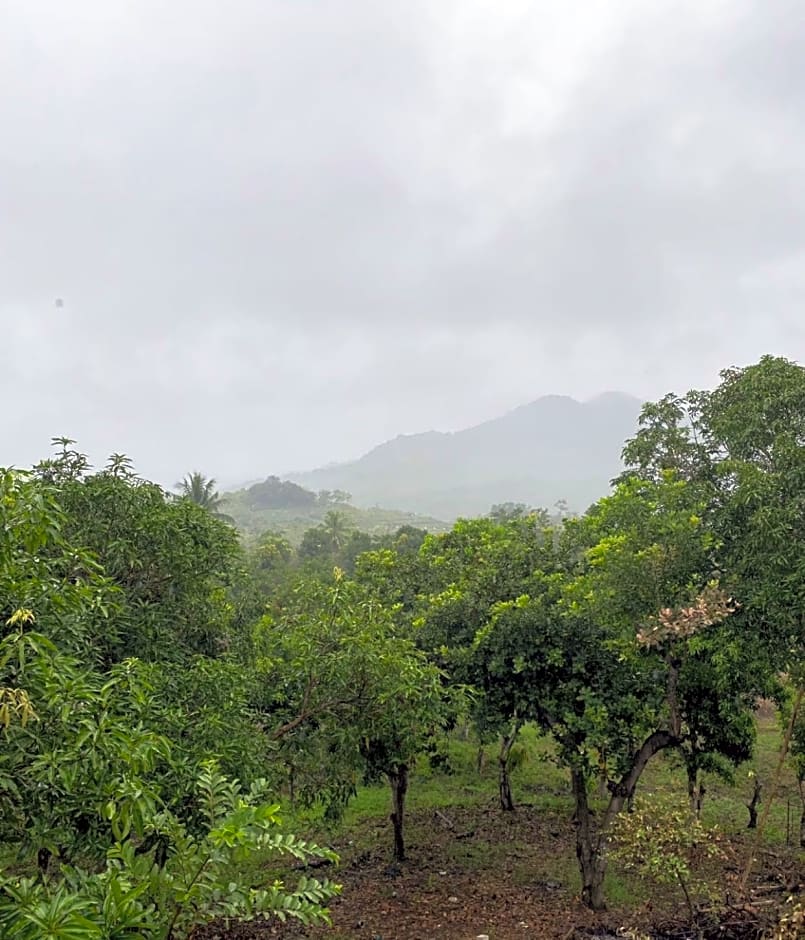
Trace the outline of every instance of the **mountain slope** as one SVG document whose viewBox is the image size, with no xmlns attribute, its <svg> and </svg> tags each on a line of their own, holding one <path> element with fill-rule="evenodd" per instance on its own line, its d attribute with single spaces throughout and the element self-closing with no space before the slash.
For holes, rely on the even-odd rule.
<svg viewBox="0 0 805 940">
<path fill-rule="evenodd" d="M 610 392 L 583 403 L 564 396 L 546 396 L 497 418 L 458 432 L 430 432 L 400 436 L 375 448 L 356 461 L 303 473 L 289 474 L 288 478 L 312 490 L 339 489 L 350 492 L 356 505 L 388 505 L 445 519 L 486 513 L 493 503 L 512 501 L 550 508 L 558 499 L 566 499 L 572 509 L 581 511 L 607 491 L 609 480 L 620 471 L 620 453 L 626 438 L 634 434 L 641 401 L 625 394 Z"/>
</svg>

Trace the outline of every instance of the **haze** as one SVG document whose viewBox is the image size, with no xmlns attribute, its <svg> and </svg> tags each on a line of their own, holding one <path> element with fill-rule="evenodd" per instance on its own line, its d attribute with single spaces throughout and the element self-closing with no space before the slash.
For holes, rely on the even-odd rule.
<svg viewBox="0 0 805 940">
<path fill-rule="evenodd" d="M 50 436 L 69 434 L 97 461 L 112 451 L 127 452 L 144 475 L 169 484 L 194 467 L 226 484 L 355 456 L 399 432 L 465 427 L 550 392 L 585 398 L 611 388 L 646 397 L 715 383 L 718 369 L 773 353 L 803 359 L 805 323 L 805 18 L 796 0 L 633 2 L 411 2 L 279 0 L 130 0 L 0 0 L 0 322 L 2 329 L 0 464 L 24 465 L 47 455 Z"/>
</svg>

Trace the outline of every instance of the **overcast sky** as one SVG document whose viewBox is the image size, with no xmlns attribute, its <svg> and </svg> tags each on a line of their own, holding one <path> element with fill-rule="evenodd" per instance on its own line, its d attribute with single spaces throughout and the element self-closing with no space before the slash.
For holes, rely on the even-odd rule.
<svg viewBox="0 0 805 940">
<path fill-rule="evenodd" d="M 646 397 L 713 383 L 721 367 L 754 361 L 765 351 L 805 359 L 805 14 L 800 0 L 39 0 L 0 0 L 0 464 L 25 465 L 47 454 L 50 436 L 68 434 L 96 459 L 114 450 L 129 453 L 142 473 L 168 484 L 195 467 L 228 483 L 355 456 L 399 432 L 465 427 L 549 392 L 585 397 L 613 388 Z"/>
</svg>

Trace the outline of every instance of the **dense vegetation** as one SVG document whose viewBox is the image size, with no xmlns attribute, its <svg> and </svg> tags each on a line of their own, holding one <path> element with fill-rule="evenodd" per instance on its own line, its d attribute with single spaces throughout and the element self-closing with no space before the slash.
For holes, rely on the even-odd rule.
<svg viewBox="0 0 805 940">
<path fill-rule="evenodd" d="M 803 847 L 805 834 L 805 368 L 768 356 L 750 368 L 726 370 L 719 387 L 646 405 L 611 493 L 577 518 L 506 503 L 437 534 L 407 525 L 388 535 L 360 532 L 345 511 L 346 493 L 319 495 L 324 513 L 295 546 L 278 531 L 241 543 L 212 482 L 193 472 L 173 495 L 140 478 L 120 454 L 95 473 L 69 440 L 59 440 L 57 455 L 27 472 L 0 471 L 0 799 L 0 932 L 5 938 L 182 937 L 213 917 L 248 919 L 269 916 L 324 922 L 336 885 L 309 876 L 310 863 L 334 861 L 331 850 L 297 837 L 280 818 L 279 803 L 300 818 L 338 821 L 362 784 L 385 780 L 391 805 L 388 851 L 400 863 L 406 858 L 406 800 L 416 763 L 449 769 L 450 742 L 471 732 L 480 747 L 497 741 L 501 813 L 515 808 L 512 778 L 522 734 L 539 735 L 571 798 L 581 901 L 594 911 L 604 909 L 607 862 L 624 855 L 656 879 L 680 881 L 695 921 L 697 904 L 688 889 L 688 854 L 710 838 L 696 821 L 704 799 L 703 779 L 731 779 L 755 749 L 757 703 L 775 701 L 781 715 L 783 752 L 801 782 Z M 657 800 L 642 782 L 662 755 L 673 756 L 686 770 L 685 807 Z M 271 478 L 246 492 L 258 504 L 302 496 Z M 767 781 L 761 829 L 774 798 L 777 777 Z M 287 854 L 301 862 L 289 884 Z M 751 853 L 738 888 L 746 889 Z"/>
</svg>

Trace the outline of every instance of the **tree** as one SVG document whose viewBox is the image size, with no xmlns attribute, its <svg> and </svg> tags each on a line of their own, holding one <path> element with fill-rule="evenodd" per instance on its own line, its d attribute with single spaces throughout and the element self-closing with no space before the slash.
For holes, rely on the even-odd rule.
<svg viewBox="0 0 805 940">
<path fill-rule="evenodd" d="M 790 739 L 805 692 L 802 664 L 805 660 L 805 512 L 805 367 L 789 360 L 766 355 L 752 366 L 722 370 L 720 383 L 712 392 L 691 391 L 682 397 L 672 395 L 643 409 L 640 429 L 623 451 L 628 474 L 655 475 L 670 465 L 705 489 L 707 523 L 720 540 L 718 563 L 730 578 L 730 588 L 740 605 L 734 626 L 751 644 L 754 658 L 765 657 L 765 668 L 789 672 L 798 684 L 791 720 L 783 740 L 781 757 L 764 806 L 764 819 L 768 818 Z"/>
<path fill-rule="evenodd" d="M 752 632 L 780 668 L 789 668 L 805 660 L 805 545 L 800 537 L 805 521 L 805 367 L 785 359 L 766 356 L 753 366 L 723 370 L 719 386 L 710 392 L 690 391 L 684 396 L 671 395 L 644 407 L 638 432 L 625 446 L 626 475 L 656 479 L 668 467 L 701 488 L 705 502 L 706 522 L 721 542 L 718 563 L 731 577 L 745 631 Z"/>
<path fill-rule="evenodd" d="M 719 646 L 732 640 L 729 630 L 715 636 L 733 609 L 726 595 L 711 580 L 712 537 L 703 525 L 696 489 L 666 473 L 657 483 L 631 480 L 594 506 L 585 517 L 565 524 L 564 571 L 536 572 L 527 593 L 493 607 L 490 621 L 477 632 L 473 655 L 483 676 L 483 688 L 500 703 L 497 708 L 532 718 L 556 740 L 561 760 L 570 772 L 575 804 L 576 842 L 584 902 L 596 910 L 604 906 L 603 883 L 609 834 L 614 820 L 633 796 L 648 761 L 662 750 L 683 747 L 694 734 L 706 734 L 709 724 L 695 719 L 700 704 L 698 680 L 708 676 L 749 712 L 754 701 L 750 682 L 741 679 L 740 693 L 731 686 L 730 672 L 718 667 Z M 589 805 L 588 790 L 598 774 L 606 777 L 609 799 L 603 814 L 596 818 Z M 707 752 L 719 750 L 724 740 L 720 738 L 697 743 Z"/>
<path fill-rule="evenodd" d="M 333 567 L 339 567 L 351 576 L 354 573 L 359 556 L 376 548 L 379 540 L 368 533 L 353 528 L 349 523 L 348 517 L 342 512 L 329 510 L 320 524 L 305 531 L 298 550 L 298 556 L 306 572 L 310 574 L 317 571 L 327 578 Z"/>
<path fill-rule="evenodd" d="M 322 528 L 326 538 L 336 551 L 342 548 L 351 530 L 346 516 L 342 513 L 334 510 L 331 510 L 326 513 L 322 524 Z"/>
<path fill-rule="evenodd" d="M 478 694 L 473 697 L 470 714 L 481 747 L 495 735 L 500 741 L 498 760 L 500 802 L 503 809 L 508 811 L 514 808 L 510 777 L 512 759 L 518 752 L 515 747 L 519 732 L 529 712 L 526 704 L 510 686 L 505 694 L 500 694 L 500 686 L 488 683 L 487 676 L 472 655 L 472 643 L 496 604 L 514 599 L 526 592 L 535 569 L 554 570 L 556 542 L 543 516 L 514 517 L 503 522 L 487 519 L 458 521 L 451 532 L 426 539 L 419 556 L 422 591 L 412 613 L 419 641 L 455 680 L 473 687 Z"/>
<path fill-rule="evenodd" d="M 235 530 L 190 499 L 174 499 L 159 486 L 136 477 L 127 458 L 115 454 L 103 470 L 91 474 L 83 457 L 67 441 L 58 457 L 36 467 L 36 477 L 48 484 L 63 510 L 62 529 L 66 540 L 89 550 L 102 566 L 109 584 L 114 588 L 117 608 L 112 630 L 100 637 L 95 653 L 106 665 L 133 655 L 146 660 L 179 660 L 196 654 L 221 655 L 233 641 L 233 634 L 245 626 L 236 622 L 226 591 L 239 576 L 242 555 Z"/>
<path fill-rule="evenodd" d="M 75 454 L 61 466 L 40 467 L 36 475 L 0 469 L 0 709 L 4 745 L 0 749 L 0 841 L 3 863 L 16 862 L 12 871 L 0 871 L 0 934 L 19 938 L 141 936 L 158 939 L 187 936 L 192 927 L 218 914 L 247 918 L 277 913 L 306 920 L 327 918 L 322 905 L 333 887 L 303 878 L 294 890 L 275 885 L 263 891 L 232 883 L 233 862 L 258 849 L 289 853 L 300 858 L 330 854 L 278 832 L 277 807 L 262 800 L 265 787 L 256 781 L 246 789 L 222 776 L 213 762 L 202 766 L 191 742 L 190 696 L 171 704 L 153 683 L 155 668 L 132 658 L 110 664 L 95 654 L 105 632 L 112 633 L 127 585 L 114 585 L 91 554 L 67 538 L 80 525 L 56 501 L 65 494 L 83 508 L 85 461 Z M 125 466 L 117 457 L 98 485 L 120 511 L 128 505 L 111 483 L 124 484 Z M 217 524 L 201 508 L 191 507 L 200 525 Z M 98 516 L 79 520 L 93 533 Z M 19 875 L 38 866 L 40 879 Z M 145 488 L 149 507 L 155 490 Z M 214 736 L 200 746 L 216 747 Z M 247 741 L 254 747 L 254 727 Z"/>
<path fill-rule="evenodd" d="M 349 524 L 347 517 L 344 513 L 336 510 L 329 510 L 320 524 L 306 531 L 303 535 L 299 550 L 299 558 L 308 559 L 323 558 L 333 563 L 338 559 L 340 554 L 354 530 Z"/>
<path fill-rule="evenodd" d="M 257 704 L 268 738 L 274 742 L 298 798 L 307 802 L 319 802 L 335 816 L 353 793 L 360 774 L 387 776 L 393 793 L 394 857 L 404 857 L 403 819 L 409 767 L 427 743 L 443 726 L 448 714 L 441 674 L 410 639 L 396 635 L 393 612 L 379 602 L 367 589 L 346 579 L 338 568 L 330 581 L 310 580 L 301 582 L 284 608 L 262 619 L 257 632 L 257 662 L 266 695 Z"/>
<path fill-rule="evenodd" d="M 290 580 L 295 555 L 293 547 L 287 538 L 282 533 L 270 531 L 266 531 L 259 536 L 256 543 L 247 553 L 247 560 L 251 576 L 248 585 L 244 586 L 246 594 L 260 595 L 260 605 L 264 605 L 266 598 L 274 594 Z M 259 613 L 254 619 L 258 619 Z"/>
<path fill-rule="evenodd" d="M 258 569 L 266 571 L 273 571 L 289 564 L 293 556 L 293 548 L 287 538 L 282 533 L 267 531 L 259 537 L 253 553 L 253 559 Z"/>
<path fill-rule="evenodd" d="M 213 515 L 228 522 L 232 522 L 231 517 L 221 512 L 221 506 L 226 500 L 217 492 L 215 479 L 206 477 L 198 471 L 194 471 L 186 476 L 183 480 L 176 485 L 181 492 L 181 497 L 187 499 L 208 511 Z"/>
<path fill-rule="evenodd" d="M 487 517 L 497 522 L 506 522 L 515 519 L 523 518 L 531 512 L 525 503 L 506 502 L 492 505 Z"/>
<path fill-rule="evenodd" d="M 275 476 L 269 476 L 261 483 L 254 484 L 246 490 L 245 496 L 248 505 L 255 508 L 274 509 L 309 507 L 316 503 L 317 498 L 316 494 L 290 481 L 285 481 Z"/>
<path fill-rule="evenodd" d="M 30 473 L 0 469 L 0 633 L 5 625 L 14 626 L 22 611 L 34 611 L 39 631 L 51 638 L 58 638 L 62 648 L 74 655 L 96 660 L 99 646 L 115 642 L 117 631 L 109 613 L 118 611 L 120 596 L 90 552 L 71 543 L 66 534 L 68 520 L 56 501 L 57 491 L 53 485 L 43 483 Z"/>
</svg>

